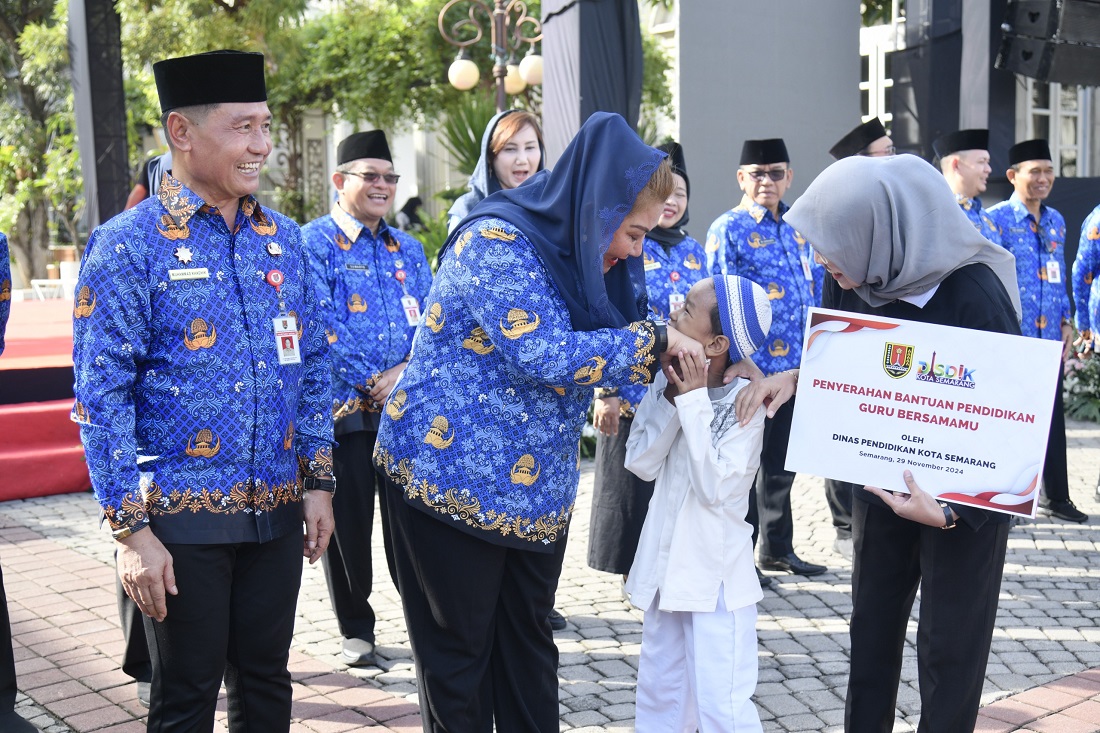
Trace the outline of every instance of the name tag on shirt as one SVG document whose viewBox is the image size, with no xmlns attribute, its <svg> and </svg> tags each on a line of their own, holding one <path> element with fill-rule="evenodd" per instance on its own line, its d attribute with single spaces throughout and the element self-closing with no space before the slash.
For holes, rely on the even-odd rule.
<svg viewBox="0 0 1100 733">
<path fill-rule="evenodd" d="M 302 364 L 298 338 L 296 318 L 292 316 L 279 316 L 273 320 L 273 325 L 277 354 L 281 365 Z"/>
<path fill-rule="evenodd" d="M 804 278 L 808 281 L 813 281 L 813 275 L 810 260 L 808 255 L 802 254 L 800 258 L 801 263 L 804 274 Z"/>
<path fill-rule="evenodd" d="M 655 260 L 652 260 L 644 262 L 644 271 L 652 271 L 661 268 L 661 263 Z"/>
<path fill-rule="evenodd" d="M 402 306 L 406 316 L 407 324 L 411 327 L 415 327 L 418 323 L 420 316 L 419 304 L 416 298 L 410 295 L 406 295 L 401 298 Z"/>
<path fill-rule="evenodd" d="M 204 267 L 202 268 L 194 268 L 169 270 L 168 273 L 170 281 L 209 279 L 209 269 Z"/>
<path fill-rule="evenodd" d="M 1046 264 L 1047 281 L 1050 283 L 1061 283 L 1061 270 L 1060 263 L 1056 260 L 1051 259 Z"/>
<path fill-rule="evenodd" d="M 369 265 L 363 264 L 349 263 L 345 263 L 345 270 L 357 271 L 361 271 L 365 274 L 369 274 L 370 269 Z"/>
</svg>

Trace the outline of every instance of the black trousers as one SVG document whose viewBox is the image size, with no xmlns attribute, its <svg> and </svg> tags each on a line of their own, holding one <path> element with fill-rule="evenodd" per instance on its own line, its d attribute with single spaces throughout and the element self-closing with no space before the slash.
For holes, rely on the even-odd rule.
<svg viewBox="0 0 1100 733">
<path fill-rule="evenodd" d="M 753 542 L 762 557 L 780 557 L 793 552 L 793 518 L 790 496 L 795 474 L 784 469 L 790 434 L 794 403 L 793 398 L 778 409 L 774 417 L 766 419 L 765 423 L 760 466 L 749 499 L 749 510 L 746 518 L 753 528 Z"/>
<path fill-rule="evenodd" d="M 859 487 L 851 483 L 829 479 L 825 479 L 825 490 L 827 503 L 831 513 L 833 525 L 838 538 L 847 538 L 852 536 L 852 508 L 854 492 Z"/>
<path fill-rule="evenodd" d="M 402 602 L 416 667 L 423 730 L 429 733 L 472 733 L 491 730 L 494 717 L 497 730 L 512 733 L 554 733 L 558 732 L 557 651 L 548 621 L 564 557 L 566 537 L 560 538 L 549 553 L 501 547 L 449 526 L 450 519 L 431 516 L 406 504 L 397 486 L 385 478 L 385 490 L 390 492 L 390 522 Z"/>
<path fill-rule="evenodd" d="M 302 569 L 302 535 L 294 532 L 269 542 L 220 545 L 165 545 L 172 556 L 179 595 L 167 595 L 167 616 L 163 623 L 144 618 L 153 667 L 151 704 L 147 730 L 151 733 L 207 733 L 213 729 L 215 709 L 223 675 L 227 689 L 229 730 L 233 733 L 285 733 L 290 730 L 292 693 L 291 676 L 287 667 Z"/>
<path fill-rule="evenodd" d="M 115 580 L 116 600 L 124 643 L 122 671 L 137 681 L 147 682 L 151 681 L 152 667 L 144 626 L 144 616 L 134 601 L 126 594 L 117 571 L 117 550 Z"/>
<path fill-rule="evenodd" d="M 655 485 L 654 481 L 644 481 L 625 468 L 626 447 L 633 418 L 621 418 L 617 435 L 597 435 L 587 561 L 589 566 L 600 571 L 624 575 L 630 571 Z"/>
<path fill-rule="evenodd" d="M 0 715 L 13 712 L 17 694 L 17 685 L 15 663 L 12 642 L 9 612 L 7 604 L 6 592 L 3 582 L 2 568 L 0 568 L 0 632 L 3 636 L 0 640 Z"/>
<path fill-rule="evenodd" d="M 1063 372 L 1059 368 L 1059 378 L 1053 406 L 1053 411 L 1044 465 L 1042 494 L 1048 501 L 1069 501 L 1067 450 L 1063 390 Z"/>
<path fill-rule="evenodd" d="M 988 523 L 976 532 L 961 524 L 951 530 L 929 527 L 897 517 L 892 511 L 857 498 L 853 503 L 854 566 L 852 579 L 851 662 L 845 713 L 845 730 L 854 733 L 887 733 L 893 729 L 906 628 L 919 584 L 922 593 L 917 635 L 918 678 L 921 700 L 920 733 L 971 733 L 975 726 L 994 627 L 1010 523 Z"/>
<path fill-rule="evenodd" d="M 396 574 L 393 564 L 392 544 L 386 524 L 387 498 L 384 491 L 378 491 L 379 479 L 373 467 L 372 459 L 377 433 L 373 431 L 358 431 L 340 435 L 333 457 L 337 490 L 333 498 L 335 530 L 322 562 L 331 601 L 341 634 L 346 638 L 359 638 L 373 643 L 375 639 L 375 613 L 369 601 L 373 583 L 372 540 L 376 493 L 382 514 L 383 540 L 390 576 L 396 586 Z"/>
</svg>

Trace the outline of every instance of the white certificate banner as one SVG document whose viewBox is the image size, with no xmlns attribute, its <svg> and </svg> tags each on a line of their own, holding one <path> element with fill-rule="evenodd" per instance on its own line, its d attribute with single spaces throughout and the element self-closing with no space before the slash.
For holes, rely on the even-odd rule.
<svg viewBox="0 0 1100 733">
<path fill-rule="evenodd" d="M 902 470 L 909 469 L 920 487 L 944 500 L 1034 518 L 1061 358 L 1060 342 L 812 308 L 809 313 L 786 465 L 788 470 L 906 493 Z"/>
</svg>

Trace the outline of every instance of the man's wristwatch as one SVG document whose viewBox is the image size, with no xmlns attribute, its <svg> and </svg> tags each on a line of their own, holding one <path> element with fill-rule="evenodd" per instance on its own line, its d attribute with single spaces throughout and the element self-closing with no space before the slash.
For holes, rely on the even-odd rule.
<svg viewBox="0 0 1100 733">
<path fill-rule="evenodd" d="M 125 527 L 118 529 L 112 529 L 112 536 L 114 540 L 121 540 L 127 538 L 139 531 L 146 528 L 149 524 L 141 524 L 134 527 Z"/>
<path fill-rule="evenodd" d="M 655 353 L 658 355 L 662 354 L 668 349 L 668 342 L 667 325 L 664 320 L 653 320 L 655 331 Z"/>
<path fill-rule="evenodd" d="M 334 478 L 323 478 L 312 476 L 307 476 L 302 481 L 302 487 L 304 491 L 317 490 L 324 491 L 330 493 L 335 493 L 336 486 L 336 482 Z"/>
<path fill-rule="evenodd" d="M 949 505 L 942 501 L 937 502 L 943 511 L 945 518 L 945 524 L 940 529 L 948 530 L 955 527 L 957 522 Z"/>
</svg>

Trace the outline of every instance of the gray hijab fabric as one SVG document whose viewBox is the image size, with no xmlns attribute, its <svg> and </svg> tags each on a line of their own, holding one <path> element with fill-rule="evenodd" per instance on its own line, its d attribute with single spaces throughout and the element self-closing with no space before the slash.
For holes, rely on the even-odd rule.
<svg viewBox="0 0 1100 733">
<path fill-rule="evenodd" d="M 813 243 L 814 249 L 854 282 L 861 283 L 855 293 L 875 308 L 904 297 L 924 294 L 963 266 L 980 262 L 990 267 L 1003 284 L 1014 305 L 1018 320 L 1021 312 L 1014 255 L 980 235 L 962 211 L 944 177 L 928 163 L 912 154 L 878 158 L 857 156 L 840 160 L 827 167 L 788 211 L 783 219 Z"/>
</svg>

